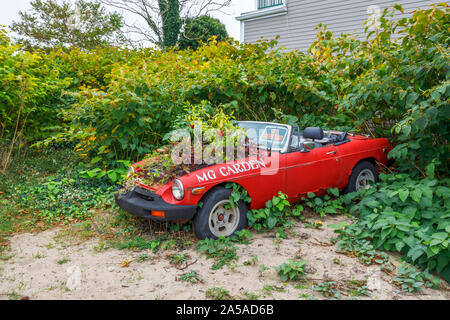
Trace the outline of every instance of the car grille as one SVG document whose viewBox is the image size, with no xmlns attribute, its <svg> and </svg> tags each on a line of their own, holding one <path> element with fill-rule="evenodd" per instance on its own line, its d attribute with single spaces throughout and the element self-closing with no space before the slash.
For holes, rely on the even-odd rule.
<svg viewBox="0 0 450 320">
<path fill-rule="evenodd" d="M 136 195 L 141 198 L 148 201 L 154 201 L 154 194 L 150 191 L 142 188 L 136 187 L 134 191 L 135 191 Z"/>
</svg>

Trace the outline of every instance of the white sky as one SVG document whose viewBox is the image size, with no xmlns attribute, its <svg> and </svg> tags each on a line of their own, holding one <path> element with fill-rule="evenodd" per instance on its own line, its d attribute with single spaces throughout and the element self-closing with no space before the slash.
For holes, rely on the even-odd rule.
<svg viewBox="0 0 450 320">
<path fill-rule="evenodd" d="M 233 0 L 231 6 L 225 9 L 226 14 L 220 13 L 211 14 L 225 24 L 229 35 L 237 40 L 240 40 L 240 23 L 234 18 L 244 12 L 252 11 L 255 7 L 255 0 Z M 30 8 L 30 4 L 31 0 L 0 0 L 0 25 L 9 25 L 12 21 L 18 20 L 19 14 L 18 16 L 19 11 L 25 11 Z M 125 18 L 133 23 L 134 19 L 132 14 L 124 14 Z"/>
</svg>

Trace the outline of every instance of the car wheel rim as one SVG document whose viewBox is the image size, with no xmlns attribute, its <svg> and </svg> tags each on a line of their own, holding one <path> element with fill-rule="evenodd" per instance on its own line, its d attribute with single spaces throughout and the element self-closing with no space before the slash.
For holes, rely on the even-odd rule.
<svg viewBox="0 0 450 320">
<path fill-rule="evenodd" d="M 209 218 L 209 225 L 210 229 L 214 236 L 218 237 L 221 236 L 228 236 L 234 233 L 237 227 L 239 221 L 240 215 L 239 208 L 234 208 L 229 200 L 222 200 L 215 205 L 211 211 Z"/>
<path fill-rule="evenodd" d="M 356 191 L 359 191 L 363 189 L 367 189 L 375 182 L 375 178 L 373 173 L 372 171 L 368 169 L 363 169 L 359 174 L 356 181 Z"/>
</svg>

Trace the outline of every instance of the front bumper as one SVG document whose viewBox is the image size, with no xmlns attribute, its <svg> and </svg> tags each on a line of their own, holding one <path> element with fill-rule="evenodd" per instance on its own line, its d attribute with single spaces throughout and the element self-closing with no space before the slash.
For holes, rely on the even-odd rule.
<svg viewBox="0 0 450 320">
<path fill-rule="evenodd" d="M 135 187 L 132 190 L 125 194 L 121 195 L 119 193 L 115 195 L 116 202 L 121 208 L 130 213 L 137 216 L 157 221 L 177 221 L 188 220 L 192 218 L 196 212 L 197 206 L 177 205 L 170 204 L 165 201 L 159 196 L 146 189 Z M 163 217 L 152 216 L 151 211 L 164 211 L 165 216 Z"/>
</svg>

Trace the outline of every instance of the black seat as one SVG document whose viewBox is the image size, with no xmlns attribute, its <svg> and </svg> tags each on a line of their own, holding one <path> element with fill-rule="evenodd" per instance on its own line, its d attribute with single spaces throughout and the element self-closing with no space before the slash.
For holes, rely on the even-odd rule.
<svg viewBox="0 0 450 320">
<path fill-rule="evenodd" d="M 311 139 L 314 144 L 314 148 L 318 148 L 323 147 L 323 144 L 315 141 L 316 140 L 321 140 L 324 138 L 324 134 L 323 130 L 319 127 L 308 127 L 303 130 L 303 138 L 306 139 Z"/>
<path fill-rule="evenodd" d="M 324 135 L 324 134 L 323 130 L 319 127 L 308 127 L 303 130 L 303 137 L 306 139 L 319 140 L 323 139 Z"/>
</svg>

